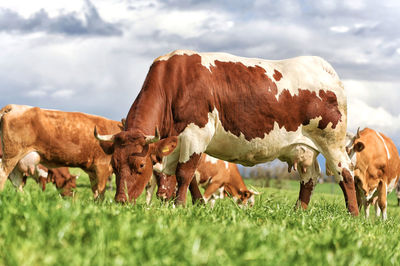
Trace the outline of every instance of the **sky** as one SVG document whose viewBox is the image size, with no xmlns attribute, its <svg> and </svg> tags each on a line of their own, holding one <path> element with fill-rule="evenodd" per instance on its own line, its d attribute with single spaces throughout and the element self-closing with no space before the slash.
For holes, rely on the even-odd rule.
<svg viewBox="0 0 400 266">
<path fill-rule="evenodd" d="M 0 105 L 22 104 L 66 111 L 77 111 L 99 115 L 118 120 L 126 116 L 141 87 L 151 63 L 159 56 L 177 49 L 189 49 L 205 52 L 226 52 L 242 56 L 269 59 L 283 59 L 303 55 L 318 55 L 331 63 L 343 82 L 348 96 L 348 130 L 354 132 L 359 128 L 370 127 L 386 134 L 400 147 L 400 0 L 381 1 L 369 0 L 336 1 L 330 0 L 288 0 L 282 1 L 238 0 L 204 1 L 146 0 L 71 0 L 65 1 L 43 0 L 0 0 Z"/>
</svg>

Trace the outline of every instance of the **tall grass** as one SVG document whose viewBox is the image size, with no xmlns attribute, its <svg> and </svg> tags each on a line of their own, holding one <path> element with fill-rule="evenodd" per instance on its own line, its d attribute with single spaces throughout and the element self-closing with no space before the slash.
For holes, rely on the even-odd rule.
<svg viewBox="0 0 400 266">
<path fill-rule="evenodd" d="M 241 209 L 229 199 L 222 200 L 212 209 L 208 206 L 194 206 L 190 204 L 185 208 L 175 208 L 171 205 L 165 206 L 155 199 L 150 207 L 145 205 L 143 195 L 135 206 L 128 205 L 124 206 L 113 203 L 113 192 L 106 192 L 106 199 L 102 202 L 94 202 L 88 185 L 89 181 L 85 175 L 80 176 L 75 198 L 61 199 L 56 190 L 51 184 L 44 193 L 34 182 L 29 182 L 24 193 L 19 193 L 14 190 L 9 181 L 4 191 L 0 193 L 0 265 L 207 265 L 371 265 L 375 264 L 396 265 L 400 264 L 400 227 L 398 222 L 400 217 L 400 208 L 395 206 L 395 196 L 389 198 L 388 220 L 384 222 L 379 219 L 354 218 L 347 215 L 342 194 L 314 193 L 309 211 L 297 211 L 293 210 L 298 191 L 294 189 L 287 190 L 263 189 L 253 208 Z"/>
</svg>

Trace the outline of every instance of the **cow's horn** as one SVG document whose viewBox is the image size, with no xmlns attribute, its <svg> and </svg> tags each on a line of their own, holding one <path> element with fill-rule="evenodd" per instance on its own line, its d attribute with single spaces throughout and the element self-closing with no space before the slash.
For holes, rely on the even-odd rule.
<svg viewBox="0 0 400 266">
<path fill-rule="evenodd" d="M 360 132 L 359 134 L 360 127 L 358 127 L 356 137 L 357 139 L 360 138 Z"/>
<path fill-rule="evenodd" d="M 94 134 L 95 138 L 101 141 L 110 142 L 114 142 L 114 135 L 102 135 L 98 134 L 96 125 L 94 129 Z"/>
<path fill-rule="evenodd" d="M 145 136 L 146 142 L 148 144 L 156 142 L 160 140 L 160 135 L 159 130 L 157 125 L 155 132 L 155 136 Z"/>
<path fill-rule="evenodd" d="M 250 192 L 255 195 L 260 195 L 261 193 L 261 192 L 251 189 L 249 189 Z"/>
</svg>

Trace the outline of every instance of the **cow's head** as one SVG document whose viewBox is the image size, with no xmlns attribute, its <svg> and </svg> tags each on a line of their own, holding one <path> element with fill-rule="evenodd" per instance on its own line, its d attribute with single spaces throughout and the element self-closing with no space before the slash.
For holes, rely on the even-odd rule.
<svg viewBox="0 0 400 266">
<path fill-rule="evenodd" d="M 247 190 L 248 189 L 244 190 L 239 190 L 239 194 L 238 203 L 244 206 L 248 206 L 253 207 L 253 206 L 255 202 L 255 195 L 259 194 L 259 193 L 252 190 Z"/>
<path fill-rule="evenodd" d="M 371 175 L 368 170 L 368 163 L 370 160 L 366 157 L 370 156 L 364 152 L 363 152 L 366 146 L 366 144 L 361 136 L 358 128 L 356 136 L 350 133 L 347 133 L 347 137 L 346 150 L 354 166 L 354 174 L 355 184 L 356 188 L 360 191 L 367 197 L 373 189 L 374 190 L 378 186 L 379 182 L 378 175 Z"/>
<path fill-rule="evenodd" d="M 236 202 L 240 206 L 248 206 L 252 207 L 254 205 L 255 201 L 255 195 L 257 195 L 261 193 L 251 190 L 245 189 L 237 190 L 233 188 L 228 184 L 225 184 L 225 185 L 224 189 L 227 194 L 228 195 L 232 195 Z"/>
<path fill-rule="evenodd" d="M 153 169 L 153 164 L 159 161 L 163 157 L 169 155 L 176 147 L 178 143 L 178 138 L 174 136 L 160 140 L 159 134 L 157 128 L 155 136 L 147 136 L 138 131 L 122 131 L 114 135 L 102 135 L 98 134 L 95 127 L 94 133 L 105 153 L 112 154 L 112 158 L 111 162 L 116 178 L 116 190 L 115 201 L 120 202 L 132 201 L 140 195 L 151 177 Z"/>
</svg>

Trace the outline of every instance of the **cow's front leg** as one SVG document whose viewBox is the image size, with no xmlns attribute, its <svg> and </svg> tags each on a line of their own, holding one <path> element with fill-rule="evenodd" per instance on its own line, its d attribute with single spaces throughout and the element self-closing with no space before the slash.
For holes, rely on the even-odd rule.
<svg viewBox="0 0 400 266">
<path fill-rule="evenodd" d="M 23 188 L 26 182 L 26 178 L 24 181 L 24 177 L 23 173 L 16 169 L 14 169 L 11 173 L 9 177 L 11 181 L 15 188 L 22 192 L 23 190 Z"/>
<path fill-rule="evenodd" d="M 152 176 L 150 180 L 146 186 L 145 188 L 146 190 L 146 204 L 149 205 L 150 205 L 152 198 L 155 187 L 157 183 L 154 174 L 152 174 Z"/>
<path fill-rule="evenodd" d="M 189 185 L 191 182 L 193 178 L 194 173 L 197 167 L 201 154 L 198 154 L 194 153 L 187 162 L 183 163 L 178 163 L 176 170 L 176 175 L 178 186 L 177 196 L 175 201 L 177 205 L 184 205 L 186 202 L 186 196 Z"/>
<path fill-rule="evenodd" d="M 195 204 L 196 202 L 200 203 L 204 203 L 204 200 L 198 186 L 196 178 L 192 178 L 192 181 L 190 182 L 189 189 L 191 193 L 192 199 L 192 203 Z"/>
<path fill-rule="evenodd" d="M 376 205 L 379 206 L 379 207 L 382 212 L 382 219 L 385 220 L 387 219 L 387 193 L 386 184 L 385 184 L 381 181 L 378 186 L 378 199 Z"/>
</svg>

